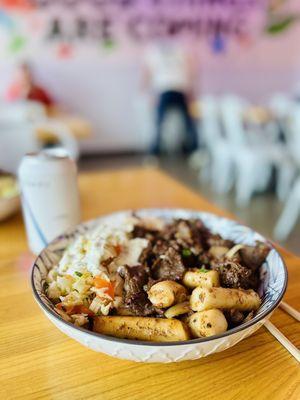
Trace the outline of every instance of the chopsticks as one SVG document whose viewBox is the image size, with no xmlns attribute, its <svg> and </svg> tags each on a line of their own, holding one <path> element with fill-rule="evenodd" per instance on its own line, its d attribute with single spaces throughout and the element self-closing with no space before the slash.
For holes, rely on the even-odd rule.
<svg viewBox="0 0 300 400">
<path fill-rule="evenodd" d="M 300 352 L 297 347 L 292 344 L 270 321 L 265 321 L 264 325 L 268 330 L 290 353 L 300 364 Z M 285 311 L 295 319 L 300 322 L 300 312 L 299 312 L 288 304 L 282 301 L 279 306 L 281 308 Z"/>
<path fill-rule="evenodd" d="M 279 305 L 279 307 L 283 309 L 285 311 L 295 319 L 299 322 L 300 322 L 300 312 L 299 312 L 288 304 L 282 301 Z"/>
<path fill-rule="evenodd" d="M 265 321 L 264 325 L 273 336 L 285 347 L 296 360 L 300 363 L 300 351 L 274 326 L 270 321 Z"/>
</svg>

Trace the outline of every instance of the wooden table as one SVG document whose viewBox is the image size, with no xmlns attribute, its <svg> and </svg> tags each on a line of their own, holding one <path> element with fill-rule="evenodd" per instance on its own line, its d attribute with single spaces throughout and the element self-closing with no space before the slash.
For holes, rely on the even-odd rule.
<svg viewBox="0 0 300 400">
<path fill-rule="evenodd" d="M 83 347 L 60 332 L 45 318 L 33 299 L 28 278 L 31 259 L 27 249 L 25 234 L 21 216 L 19 215 L 0 225 L 0 247 L 1 351 L 0 399 L 117 399 L 144 400 L 153 399 L 249 399 L 295 400 L 300 398 L 300 371 L 296 360 L 263 328 L 231 349 L 200 360 L 175 364 L 141 364 L 115 359 L 92 351 Z M 183 207 L 214 212 L 220 215 L 227 215 L 194 192 L 156 169 L 132 169 L 128 170 L 81 174 L 80 184 L 84 220 L 115 210 L 143 207 Z M 300 278 L 300 259 L 282 249 L 289 272 L 289 285 L 285 298 L 292 306 L 300 308 L 299 282 Z M 296 346 L 300 346 L 300 325 L 281 310 L 276 310 L 271 320 Z"/>
</svg>

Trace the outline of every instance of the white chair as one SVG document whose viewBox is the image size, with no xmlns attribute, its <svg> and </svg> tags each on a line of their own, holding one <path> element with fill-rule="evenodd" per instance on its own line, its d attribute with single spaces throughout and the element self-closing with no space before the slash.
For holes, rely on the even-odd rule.
<svg viewBox="0 0 300 400">
<path fill-rule="evenodd" d="M 269 102 L 269 106 L 271 111 L 276 115 L 278 126 L 287 142 L 290 142 L 289 136 L 289 132 L 291 129 L 291 116 L 296 105 L 295 101 L 291 97 L 288 93 L 275 93 L 271 98 Z M 295 162 L 287 155 L 284 161 L 277 165 L 278 183 L 276 189 L 277 197 L 282 201 L 284 201 L 288 195 L 291 189 L 292 184 L 296 174 L 296 169 Z"/>
<path fill-rule="evenodd" d="M 56 120 L 48 119 L 42 108 L 38 104 L 28 102 L 7 106 L 0 106 L 0 167 L 11 172 L 16 173 L 19 164 L 24 154 L 31 152 L 39 151 L 41 147 L 36 134 L 37 129 L 45 129 L 52 132 L 58 138 L 61 147 L 63 147 L 72 158 L 76 159 L 78 156 L 78 146 L 76 141 L 65 125 Z"/>
<path fill-rule="evenodd" d="M 285 204 L 284 208 L 275 226 L 274 231 L 274 237 L 278 240 L 286 240 L 296 223 L 300 213 L 300 176 L 294 184 Z"/>
<path fill-rule="evenodd" d="M 236 180 L 236 201 L 240 206 L 244 206 L 248 204 L 255 191 L 264 191 L 269 183 L 273 167 L 282 164 L 285 157 L 285 149 L 280 143 L 270 142 L 270 137 L 262 132 L 259 136 L 250 131 L 246 131 L 243 121 L 243 115 L 245 110 L 248 105 L 246 101 L 235 96 L 231 95 L 223 98 L 221 102 L 221 115 L 226 136 L 231 148 L 231 154 L 235 168 Z"/>
<path fill-rule="evenodd" d="M 279 240 L 283 240 L 287 238 L 296 223 L 300 213 L 300 178 L 299 174 L 300 166 L 300 105 L 294 104 L 290 111 L 288 119 L 286 136 L 287 140 L 287 145 L 290 156 L 289 160 L 291 164 L 289 172 L 286 168 L 287 177 L 286 175 L 287 180 L 286 185 L 292 187 L 287 198 L 284 208 L 275 227 L 274 232 L 275 237 Z M 298 178 L 294 181 L 295 177 L 298 173 Z M 294 184 L 292 185 L 293 180 Z"/>
<path fill-rule="evenodd" d="M 288 94 L 282 93 L 277 93 L 273 94 L 269 101 L 269 107 L 271 111 L 275 114 L 279 121 L 289 115 L 290 111 L 293 106 L 294 102 L 293 101 Z"/>
<path fill-rule="evenodd" d="M 248 204 L 252 195 L 258 188 L 262 190 L 266 185 L 269 179 L 271 171 L 268 165 L 258 153 L 250 144 L 243 123 L 243 115 L 248 103 L 244 100 L 236 96 L 228 95 L 223 97 L 220 103 L 221 117 L 226 137 L 231 149 L 231 155 L 233 162 L 235 175 L 236 197 L 237 203 L 242 206 Z M 260 174 L 257 174 L 257 167 L 260 171 Z"/>
<path fill-rule="evenodd" d="M 213 188 L 217 193 L 225 193 L 229 191 L 234 183 L 233 176 L 233 162 L 231 154 L 230 144 L 223 136 L 220 121 L 219 103 L 218 99 L 212 96 L 206 96 L 201 99 L 201 126 L 200 130 L 204 143 L 208 149 L 210 160 L 210 175 Z"/>
</svg>

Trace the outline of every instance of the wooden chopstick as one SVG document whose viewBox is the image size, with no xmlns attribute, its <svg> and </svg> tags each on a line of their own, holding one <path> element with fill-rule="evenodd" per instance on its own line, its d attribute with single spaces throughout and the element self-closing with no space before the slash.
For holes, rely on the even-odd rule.
<svg viewBox="0 0 300 400">
<path fill-rule="evenodd" d="M 279 305 L 279 307 L 283 309 L 285 311 L 295 319 L 300 322 L 300 312 L 295 309 L 288 304 L 282 301 Z"/>
<path fill-rule="evenodd" d="M 270 321 L 265 321 L 264 325 L 273 336 L 281 343 L 283 347 L 285 347 L 296 360 L 300 363 L 300 351 L 274 326 Z"/>
</svg>

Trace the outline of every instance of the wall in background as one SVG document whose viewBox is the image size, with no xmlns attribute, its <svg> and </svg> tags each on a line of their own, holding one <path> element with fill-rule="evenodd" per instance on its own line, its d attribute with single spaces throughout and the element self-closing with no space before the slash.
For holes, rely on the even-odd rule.
<svg viewBox="0 0 300 400">
<path fill-rule="evenodd" d="M 19 60 L 30 59 L 37 80 L 47 87 L 54 98 L 72 111 L 80 113 L 91 121 L 94 129 L 94 138 L 82 144 L 84 151 L 140 149 L 146 148 L 150 140 L 149 133 L 152 107 L 151 100 L 141 92 L 139 86 L 141 54 L 148 40 L 135 40 L 124 31 L 125 13 L 133 19 L 136 8 L 125 9 L 118 23 L 114 20 L 115 34 L 102 35 L 95 40 L 90 37 L 68 39 L 62 28 L 55 32 L 55 17 L 63 15 L 55 9 L 45 17 L 46 10 L 39 9 L 25 10 L 6 9 L 6 15 L 13 16 L 16 25 L 21 19 L 23 25 L 10 36 L 1 24 L 0 12 L 0 53 L 1 63 L 0 96 L 4 92 L 16 64 Z M 207 1 L 205 10 L 206 19 L 200 23 L 207 28 L 196 35 L 184 32 L 180 35 L 195 51 L 199 60 L 199 80 L 195 83 L 198 93 L 213 93 L 220 94 L 228 92 L 238 93 L 254 101 L 266 101 L 271 94 L 278 91 L 293 91 L 300 81 L 300 25 L 296 24 L 280 34 L 272 36 L 262 34 L 263 26 L 266 22 L 266 9 L 260 2 L 240 0 L 240 8 L 233 12 L 231 7 L 223 15 L 220 7 L 212 9 Z M 65 32 L 73 32 L 71 28 L 73 22 L 71 13 L 60 18 L 63 24 L 67 24 Z M 140 15 L 146 15 L 151 19 L 153 15 L 149 8 L 141 8 Z M 46 24 L 39 28 L 44 35 L 37 35 L 39 18 Z M 216 21 L 231 22 L 220 30 Z M 215 21 L 213 28 L 208 29 L 204 23 L 211 20 Z M 167 9 L 161 8 L 161 15 L 169 15 Z M 113 15 L 103 9 L 101 16 Z M 86 16 L 92 15 L 91 11 L 83 10 Z M 189 11 L 185 11 L 185 18 L 191 18 Z M 56 35 L 49 41 L 49 32 Z M 28 26 L 34 27 L 33 32 L 28 32 Z M 167 7 L 169 2 L 156 2 L 165 4 L 161 6 Z M 139 1 L 141 7 L 148 4 Z M 26 17 L 30 24 L 25 27 Z M 75 11 L 81 15 L 82 9 Z M 133 7 L 138 2 L 131 2 Z"/>
</svg>

